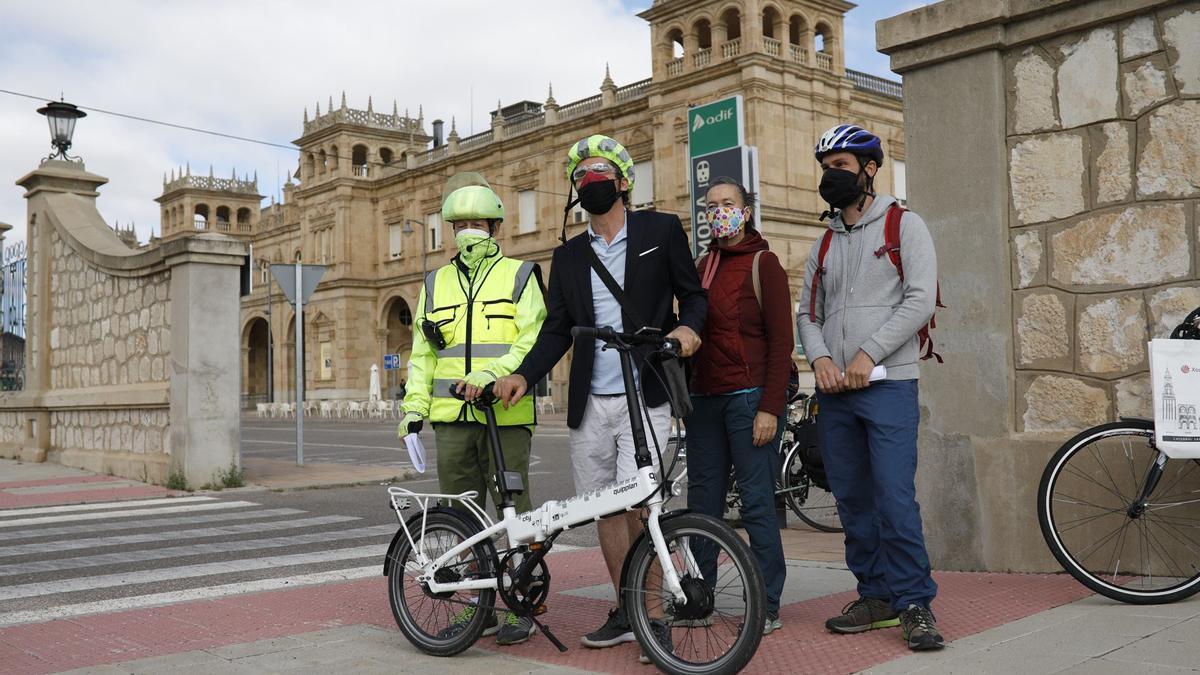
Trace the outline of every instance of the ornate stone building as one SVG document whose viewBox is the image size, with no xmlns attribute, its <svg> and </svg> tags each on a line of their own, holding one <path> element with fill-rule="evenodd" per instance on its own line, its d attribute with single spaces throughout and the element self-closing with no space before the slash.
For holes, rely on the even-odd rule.
<svg viewBox="0 0 1200 675">
<path fill-rule="evenodd" d="M 840 0 L 659 0 L 639 15 L 651 24 L 652 78 L 619 87 L 607 72 L 595 96 L 560 106 L 551 92 L 543 103 L 527 101 L 497 108 L 488 131 L 461 138 L 452 119 L 445 139 L 441 120 L 434 120 L 427 134 L 424 114 L 377 113 L 370 98 L 364 111 L 349 107 L 345 98 L 304 115 L 297 184 L 285 187 L 283 203 L 254 210 L 255 183 L 186 177 L 169 180 L 161 197 L 164 239 L 211 228 L 248 237 L 253 244 L 258 288 L 242 302 L 243 391 L 248 400 L 264 400 L 268 390 L 267 347 L 273 343 L 274 400 L 289 400 L 294 379 L 294 317 L 277 288 L 267 282 L 267 264 L 296 260 L 327 265 L 328 270 L 305 313 L 306 390 L 309 398 L 366 397 L 371 363 L 380 363 L 384 353 L 400 353 L 405 364 L 411 343 L 411 316 L 423 271 L 444 264 L 454 254 L 453 240 L 438 218 L 444 180 L 459 171 L 482 171 L 505 201 L 508 217 L 498 237 L 507 255 L 547 263 L 558 237 L 568 187 L 563 172 L 565 148 L 581 137 L 599 131 L 623 141 L 638 164 L 635 207 L 675 212 L 690 229 L 686 118 L 688 107 L 738 93 L 744 97 L 746 143 L 759 147 L 762 229 L 792 274 L 793 293 L 797 293 L 809 248 L 821 231 L 818 167 L 810 152 L 820 132 L 841 121 L 852 121 L 871 128 L 883 138 L 888 158 L 875 184 L 882 191 L 904 194 L 904 144 L 900 85 L 844 68 L 843 13 L 854 6 Z M 565 400 L 566 362 L 551 375 L 552 396 Z M 586 227 L 585 212 L 571 214 L 569 236 Z M 384 380 L 385 396 L 397 387 L 402 371 Z"/>
</svg>

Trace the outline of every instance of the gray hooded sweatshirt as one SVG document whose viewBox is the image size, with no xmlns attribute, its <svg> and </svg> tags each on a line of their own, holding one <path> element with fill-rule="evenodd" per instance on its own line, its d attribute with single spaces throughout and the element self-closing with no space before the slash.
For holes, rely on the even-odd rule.
<svg viewBox="0 0 1200 675">
<path fill-rule="evenodd" d="M 857 225 L 848 231 L 839 214 L 828 224 L 833 236 L 825 260 L 826 271 L 817 288 L 814 316 L 810 316 L 813 278 L 818 265 L 819 239 L 813 245 L 807 265 L 797 316 L 797 328 L 809 363 L 828 355 L 842 372 L 860 349 L 886 369 L 888 380 L 918 379 L 919 342 L 917 333 L 931 318 L 935 310 L 937 283 L 936 254 L 930 234 L 923 220 L 912 212 L 904 212 L 900 230 L 901 257 L 905 274 L 903 283 L 888 254 L 875 255 L 885 244 L 885 219 L 888 208 L 896 201 L 892 196 L 878 195 Z"/>
</svg>

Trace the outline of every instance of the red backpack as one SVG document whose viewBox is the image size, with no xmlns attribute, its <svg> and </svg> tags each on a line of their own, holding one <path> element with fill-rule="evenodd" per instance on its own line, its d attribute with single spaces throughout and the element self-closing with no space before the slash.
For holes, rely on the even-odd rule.
<svg viewBox="0 0 1200 675">
<path fill-rule="evenodd" d="M 881 257 L 886 253 L 897 270 L 901 283 L 905 279 L 902 260 L 900 253 L 900 227 L 903 214 L 906 210 L 893 202 L 887 211 L 885 225 L 885 244 L 874 252 L 876 257 Z M 824 262 L 832 241 L 833 231 L 827 229 L 819 245 L 817 270 L 814 274 L 811 291 L 809 316 L 812 321 L 815 317 L 815 305 L 820 281 L 826 272 Z M 933 342 L 929 330 L 936 328 L 936 314 L 926 325 L 922 326 L 918 332 L 920 350 L 924 350 L 921 360 L 935 358 L 938 363 L 943 363 L 943 358 L 933 350 Z M 940 282 L 937 287 L 936 308 L 945 308 L 940 299 Z"/>
</svg>

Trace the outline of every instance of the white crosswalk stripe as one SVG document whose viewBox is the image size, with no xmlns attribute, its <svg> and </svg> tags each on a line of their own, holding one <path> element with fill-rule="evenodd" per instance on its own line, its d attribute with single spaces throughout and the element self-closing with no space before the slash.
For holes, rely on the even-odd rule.
<svg viewBox="0 0 1200 675">
<path fill-rule="evenodd" d="M 387 545 L 397 528 L 396 522 L 370 516 L 311 512 L 296 508 L 269 508 L 257 502 L 222 495 L 136 500 L 9 510 L 0 512 L 0 627 L 26 624 L 77 616 L 354 579 L 380 575 Z"/>
</svg>

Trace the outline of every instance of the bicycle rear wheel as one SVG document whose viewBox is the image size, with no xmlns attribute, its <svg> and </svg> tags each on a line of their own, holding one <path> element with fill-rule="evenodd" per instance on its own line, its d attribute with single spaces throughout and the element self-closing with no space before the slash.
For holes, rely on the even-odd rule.
<svg viewBox="0 0 1200 675">
<path fill-rule="evenodd" d="M 642 650 L 661 671 L 675 675 L 703 675 L 738 672 L 748 664 L 761 640 L 765 618 L 765 593 L 763 579 L 747 545 L 728 525 L 718 519 L 695 513 L 686 513 L 661 519 L 662 533 L 674 567 L 689 601 L 682 605 L 662 587 L 660 565 L 650 536 L 644 536 L 630 553 L 623 581 L 623 604 Z M 670 649 L 656 639 L 651 623 L 664 621 L 671 638 Z"/>
<path fill-rule="evenodd" d="M 1167 460 L 1153 445 L 1154 427 L 1149 421 L 1127 420 L 1089 428 L 1060 447 L 1043 473 L 1038 496 L 1038 515 L 1042 533 L 1053 555 L 1073 577 L 1092 590 L 1117 601 L 1135 604 L 1154 604 L 1172 602 L 1200 591 L 1200 462 L 1193 460 Z M 1140 498 L 1155 462 L 1162 462 L 1162 475 L 1144 501 Z"/>
<path fill-rule="evenodd" d="M 404 537 L 391 555 L 388 577 L 389 603 L 396 623 L 407 639 L 422 652 L 437 656 L 450 656 L 466 650 L 478 639 L 484 630 L 488 614 L 494 611 L 496 591 L 491 589 L 438 593 L 429 590 L 428 585 L 417 582 L 417 576 L 423 572 L 417 551 L 422 551 L 432 561 L 476 534 L 479 527 L 454 513 L 439 511 L 429 513 L 422 528 L 422 516 L 418 514 L 409 520 L 409 530 L 415 536 L 416 550 Z M 494 576 L 492 561 L 494 553 L 487 539 L 471 548 L 452 563 L 438 570 L 435 577 L 440 584 Z"/>
<path fill-rule="evenodd" d="M 813 483 L 804 469 L 801 450 L 798 443 L 793 442 L 787 451 L 781 470 L 777 491 L 782 492 L 789 509 L 808 525 L 822 532 L 843 532 L 834 496 L 828 491 Z"/>
</svg>

